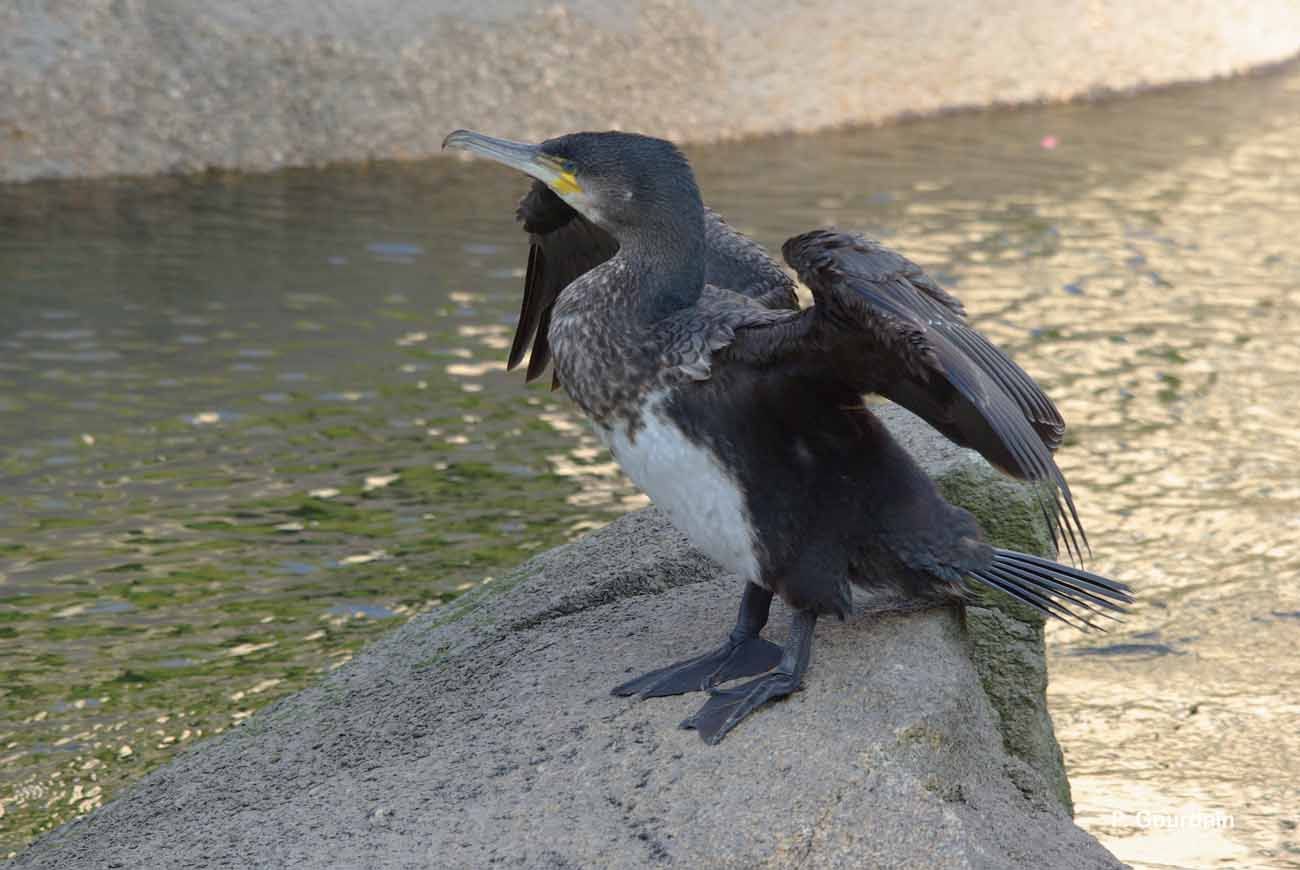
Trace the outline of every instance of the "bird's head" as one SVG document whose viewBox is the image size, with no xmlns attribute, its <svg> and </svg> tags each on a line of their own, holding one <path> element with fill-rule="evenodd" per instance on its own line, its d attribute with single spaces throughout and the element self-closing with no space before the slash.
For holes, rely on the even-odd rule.
<svg viewBox="0 0 1300 870">
<path fill-rule="evenodd" d="M 459 129 L 445 139 L 442 147 L 466 150 L 505 164 L 542 182 L 579 213 L 614 236 L 622 245 L 646 230 L 660 232 L 678 229 L 697 236 L 704 211 L 701 198 L 688 162 L 676 146 L 666 140 L 625 132 L 581 132 L 561 136 L 536 144 L 501 139 Z"/>
</svg>

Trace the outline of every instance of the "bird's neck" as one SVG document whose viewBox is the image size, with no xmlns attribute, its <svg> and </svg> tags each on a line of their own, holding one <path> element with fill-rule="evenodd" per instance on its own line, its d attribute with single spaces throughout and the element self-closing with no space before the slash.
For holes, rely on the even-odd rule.
<svg viewBox="0 0 1300 870">
<path fill-rule="evenodd" d="M 688 215 L 669 227 L 641 225 L 642 232 L 614 236 L 621 247 L 613 257 L 574 280 L 556 301 L 548 333 L 560 382 L 588 416 L 602 424 L 621 416 L 635 420 L 643 395 L 663 380 L 663 348 L 656 345 L 656 324 L 696 304 L 703 290 L 705 271 L 703 212 L 699 209 L 699 226 L 692 232 Z"/>
<path fill-rule="evenodd" d="M 625 274 L 630 284 L 627 301 L 634 306 L 634 315 L 640 322 L 653 323 L 696 304 L 702 292 L 705 281 L 705 255 L 702 211 L 697 222 L 681 217 L 647 234 L 621 242 L 618 256 L 626 267 Z"/>
</svg>

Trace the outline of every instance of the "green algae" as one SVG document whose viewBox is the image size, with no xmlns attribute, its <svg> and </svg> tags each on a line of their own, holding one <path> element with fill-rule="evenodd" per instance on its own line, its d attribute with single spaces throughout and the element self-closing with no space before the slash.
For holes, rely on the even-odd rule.
<svg viewBox="0 0 1300 870">
<path fill-rule="evenodd" d="M 581 481 L 555 474 L 539 456 L 540 450 L 564 450 L 565 440 L 550 427 L 523 426 L 529 439 L 513 435 L 492 453 L 377 427 L 372 409 L 327 407 L 274 414 L 224 432 L 198 432 L 197 446 L 216 455 L 246 437 L 255 460 L 225 467 L 225 478 L 200 464 L 105 462 L 95 472 L 103 479 L 123 478 L 149 496 L 124 498 L 111 488 L 76 487 L 77 499 L 52 510 L 27 493 L 7 494 L 1 502 L 19 506 L 6 529 L 0 513 L 0 572 L 13 572 L 24 584 L 0 599 L 0 744 L 6 765 L 0 788 L 0 854 L 111 798 L 117 790 L 197 739 L 234 727 L 277 698 L 311 684 L 385 629 L 508 570 L 538 550 L 573 538 L 575 519 L 610 519 L 618 510 L 555 509 L 581 489 Z M 451 394 L 442 414 L 425 424 L 489 439 L 517 416 Z M 426 399 L 407 389 L 386 391 L 397 407 Z M 187 433 L 185 425 L 163 422 L 156 431 Z M 462 419 L 472 407 L 481 418 L 472 427 Z M 264 431 L 293 435 L 271 443 Z M 159 501 L 157 491 L 177 493 L 171 501 Z"/>
<path fill-rule="evenodd" d="M 1049 787 L 1064 807 L 1072 814 L 1073 804 L 1062 752 L 1055 738 L 1046 700 L 1047 677 L 1043 617 L 1033 608 L 998 590 L 981 590 L 982 606 L 968 606 L 965 615 L 975 663 L 984 691 L 998 717 L 1006 750 L 1048 777 Z M 971 461 L 936 478 L 944 497 L 974 514 L 989 541 L 994 545 L 1036 555 L 1055 557 L 1055 547 L 1041 507 L 1039 489 L 1007 479 L 982 462 Z"/>
</svg>

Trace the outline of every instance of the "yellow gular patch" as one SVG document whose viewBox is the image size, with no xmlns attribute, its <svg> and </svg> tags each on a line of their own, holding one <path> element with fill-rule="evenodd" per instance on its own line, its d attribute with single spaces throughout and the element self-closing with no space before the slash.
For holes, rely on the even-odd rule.
<svg viewBox="0 0 1300 870">
<path fill-rule="evenodd" d="M 558 194 L 563 195 L 568 194 L 581 193 L 582 189 L 574 174 L 570 172 L 563 172 L 555 180 L 550 183 L 551 188 Z"/>
</svg>

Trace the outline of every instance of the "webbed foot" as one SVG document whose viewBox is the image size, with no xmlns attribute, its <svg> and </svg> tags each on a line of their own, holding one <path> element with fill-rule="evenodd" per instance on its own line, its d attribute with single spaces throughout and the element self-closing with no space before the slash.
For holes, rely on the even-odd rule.
<svg viewBox="0 0 1300 870">
<path fill-rule="evenodd" d="M 704 741 L 712 745 L 720 742 L 725 735 L 749 714 L 768 702 L 789 696 L 800 688 L 801 680 L 795 675 L 780 670 L 763 676 L 734 688 L 709 690 L 711 697 L 697 713 L 681 723 L 681 728 L 697 730 Z"/>
<path fill-rule="evenodd" d="M 758 637 L 768 620 L 773 592 L 753 582 L 747 584 L 741 600 L 736 623 L 726 642 L 714 651 L 655 670 L 615 687 L 611 693 L 617 696 L 639 695 L 643 698 L 661 697 L 706 689 L 721 682 L 766 672 L 776 665 L 782 654 L 782 648 Z"/>
<path fill-rule="evenodd" d="M 703 690 L 722 682 L 763 673 L 772 669 L 781 659 L 782 647 L 758 637 L 751 637 L 738 641 L 730 640 L 714 651 L 655 670 L 615 687 L 611 693 L 617 696 L 639 695 L 643 698 L 661 697 Z"/>
<path fill-rule="evenodd" d="M 794 616 L 789 637 L 780 662 L 776 670 L 734 688 L 709 690 L 711 697 L 697 713 L 680 724 L 682 728 L 696 730 L 704 741 L 712 745 L 721 741 L 725 735 L 750 714 L 768 702 L 789 696 L 801 687 L 803 675 L 811 660 L 811 650 L 817 615 L 810 611 L 800 611 Z"/>
</svg>

